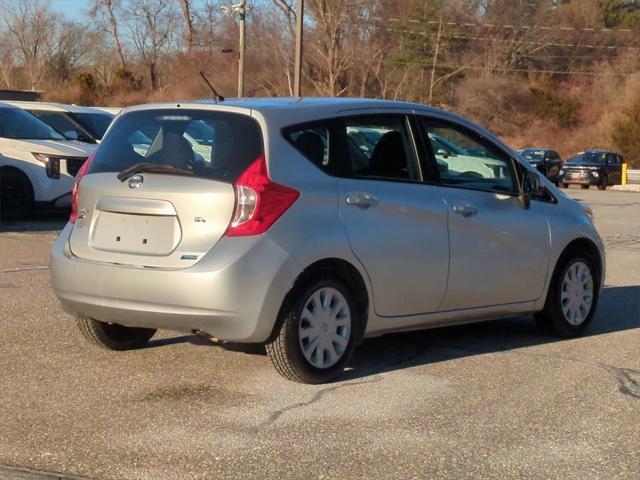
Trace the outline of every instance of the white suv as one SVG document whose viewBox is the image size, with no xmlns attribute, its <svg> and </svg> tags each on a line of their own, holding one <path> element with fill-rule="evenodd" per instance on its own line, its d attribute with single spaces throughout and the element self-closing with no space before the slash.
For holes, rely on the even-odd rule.
<svg viewBox="0 0 640 480">
<path fill-rule="evenodd" d="M 0 210 L 3 218 L 13 218 L 29 215 L 37 205 L 56 207 L 69 207 L 71 202 L 71 192 L 75 176 L 87 158 L 95 150 L 96 145 L 67 139 L 51 127 L 28 112 L 5 103 L 0 102 Z"/>
</svg>

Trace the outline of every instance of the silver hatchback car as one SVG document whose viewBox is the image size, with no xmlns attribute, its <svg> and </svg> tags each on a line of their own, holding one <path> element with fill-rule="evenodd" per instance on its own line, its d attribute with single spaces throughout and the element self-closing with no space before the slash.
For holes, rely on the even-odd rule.
<svg viewBox="0 0 640 480">
<path fill-rule="evenodd" d="M 107 349 L 122 350 L 143 347 L 158 329 L 206 333 L 221 341 L 263 343 L 277 371 L 288 379 L 311 383 L 328 382 L 342 371 L 363 338 L 390 332 L 480 321 L 513 315 L 533 314 L 541 327 L 560 336 L 580 335 L 594 315 L 605 272 L 603 245 L 593 225 L 590 211 L 567 197 L 488 132 L 455 115 L 418 104 L 361 99 L 283 98 L 143 105 L 127 109 L 114 122 L 97 151 L 76 177 L 71 218 L 53 248 L 51 261 L 54 290 L 66 310 L 76 316 L 81 332 L 91 341 Z"/>
</svg>

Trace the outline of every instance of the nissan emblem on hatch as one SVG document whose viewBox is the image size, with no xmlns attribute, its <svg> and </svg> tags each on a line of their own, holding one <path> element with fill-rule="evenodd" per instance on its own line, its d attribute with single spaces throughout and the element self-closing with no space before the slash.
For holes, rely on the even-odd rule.
<svg viewBox="0 0 640 480">
<path fill-rule="evenodd" d="M 138 188 L 143 184 L 144 180 L 142 175 L 133 175 L 128 181 L 129 188 Z"/>
</svg>

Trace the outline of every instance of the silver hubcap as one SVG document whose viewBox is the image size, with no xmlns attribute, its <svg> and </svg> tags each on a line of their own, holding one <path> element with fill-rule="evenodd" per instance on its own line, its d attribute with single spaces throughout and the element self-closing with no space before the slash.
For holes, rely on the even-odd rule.
<svg viewBox="0 0 640 480">
<path fill-rule="evenodd" d="M 302 310 L 299 325 L 299 343 L 305 357 L 310 364 L 317 368 L 328 368 L 336 364 L 344 354 L 349 342 L 351 326 L 351 316 L 349 307 L 345 298 L 338 290 L 328 287 L 323 287 L 314 292 L 308 299 Z"/>
<path fill-rule="evenodd" d="M 578 261 L 571 265 L 566 272 L 562 283 L 561 298 L 562 311 L 566 319 L 571 325 L 576 326 L 582 324 L 588 316 L 591 310 L 593 299 L 593 279 L 589 268 L 584 262 Z"/>
</svg>

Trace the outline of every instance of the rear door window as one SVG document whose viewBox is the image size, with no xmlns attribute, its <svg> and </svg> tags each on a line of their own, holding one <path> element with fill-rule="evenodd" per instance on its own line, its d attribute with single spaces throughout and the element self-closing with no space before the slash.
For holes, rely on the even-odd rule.
<svg viewBox="0 0 640 480">
<path fill-rule="evenodd" d="M 368 115 L 366 116 L 348 117 L 344 119 L 344 125 L 346 140 L 343 154 L 348 158 L 348 164 L 353 178 L 366 178 L 384 180 L 420 181 L 420 173 L 416 151 L 409 129 L 406 115 Z"/>
<path fill-rule="evenodd" d="M 103 140 L 88 173 L 119 172 L 140 163 L 153 163 L 159 165 L 166 165 L 191 172 L 194 176 L 233 182 L 252 163 L 263 153 L 262 135 L 257 121 L 246 115 L 227 112 L 200 110 L 181 110 L 168 109 L 135 111 L 119 116 L 109 133 Z"/>
</svg>

